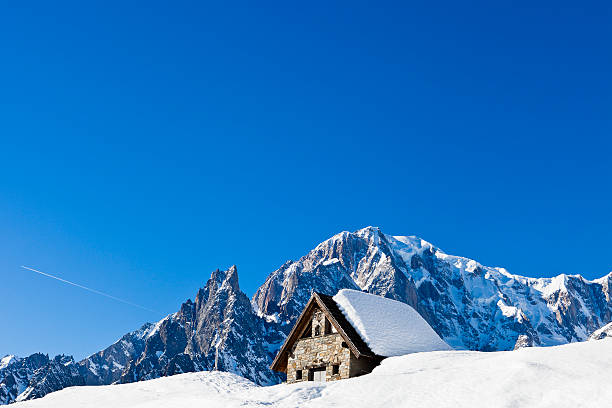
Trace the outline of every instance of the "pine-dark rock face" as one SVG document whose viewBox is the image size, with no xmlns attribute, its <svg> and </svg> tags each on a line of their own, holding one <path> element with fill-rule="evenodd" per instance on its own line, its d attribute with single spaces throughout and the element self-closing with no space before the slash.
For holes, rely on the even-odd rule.
<svg viewBox="0 0 612 408">
<path fill-rule="evenodd" d="M 60 356 L 52 360 L 40 353 L 12 362 L 0 370 L 0 403 L 36 398 L 69 385 L 94 385 L 131 382 L 188 372 L 214 369 L 232 372 L 250 379 L 259 384 L 274 384 L 282 378 L 269 370 L 269 364 L 307 302 L 313 290 L 333 295 L 343 288 L 356 289 L 405 302 L 415 308 L 447 343 L 456 348 L 482 351 L 509 350 L 525 347 L 554 345 L 586 340 L 589 335 L 612 320 L 611 274 L 591 282 L 578 275 L 536 279 L 511 274 L 502 268 L 486 267 L 473 260 L 447 254 L 425 241 L 416 237 L 385 235 L 377 228 L 369 227 L 352 233 L 342 232 L 320 244 L 301 259 L 287 262 L 271 274 L 250 300 L 240 291 L 236 266 L 224 271 L 217 270 L 197 293 L 194 301 L 188 300 L 174 313 L 154 324 L 148 324 L 126 335 L 109 347 L 77 363 L 68 357 Z M 594 338 L 609 336 L 612 330 L 608 326 L 594 334 Z"/>
</svg>

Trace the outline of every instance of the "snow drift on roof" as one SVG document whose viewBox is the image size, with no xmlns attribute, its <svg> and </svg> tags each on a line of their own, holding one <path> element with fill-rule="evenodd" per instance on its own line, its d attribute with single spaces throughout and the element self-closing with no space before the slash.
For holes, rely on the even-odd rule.
<svg viewBox="0 0 612 408">
<path fill-rule="evenodd" d="M 373 352 L 378 355 L 388 357 L 420 352 L 447 350 L 452 350 L 435 332 L 423 318 L 409 305 L 393 300 L 355 290 L 343 289 L 336 294 L 333 298 L 347 319 L 357 331 Z"/>
</svg>

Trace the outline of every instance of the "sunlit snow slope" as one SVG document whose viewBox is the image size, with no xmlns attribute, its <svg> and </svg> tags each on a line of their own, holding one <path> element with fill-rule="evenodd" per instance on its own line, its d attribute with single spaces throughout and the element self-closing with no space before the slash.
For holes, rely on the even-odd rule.
<svg viewBox="0 0 612 408">
<path fill-rule="evenodd" d="M 307 383 L 262 387 L 233 374 L 220 372 L 202 372 L 185 374 L 128 384 L 92 387 L 74 387 L 50 394 L 41 399 L 15 404 L 15 408 L 93 408 L 110 407 L 114 408 L 231 407 L 369 407 L 401 408 L 408 407 L 516 407 L 608 407 L 612 398 L 612 338 L 603 340 L 543 348 L 527 348 L 514 351 L 495 352 L 443 351 L 414 354 L 386 359 L 372 374 L 352 379 L 323 384 Z"/>
</svg>

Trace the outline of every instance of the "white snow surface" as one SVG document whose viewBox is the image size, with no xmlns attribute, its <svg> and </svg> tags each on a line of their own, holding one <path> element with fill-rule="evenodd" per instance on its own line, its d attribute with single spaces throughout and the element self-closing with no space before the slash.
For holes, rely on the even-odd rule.
<svg viewBox="0 0 612 408">
<path fill-rule="evenodd" d="M 601 328 L 592 333 L 589 337 L 589 340 L 600 340 L 606 338 L 612 338 L 612 322 L 605 325 Z"/>
<path fill-rule="evenodd" d="M 325 260 L 323 263 L 323 265 L 327 266 L 332 264 L 340 262 L 341 261 L 337 258 L 331 258 L 333 259 Z"/>
<path fill-rule="evenodd" d="M 7 355 L 0 360 L 0 369 L 4 369 L 5 368 L 12 363 L 20 360 L 19 358 L 13 355 Z"/>
<path fill-rule="evenodd" d="M 342 289 L 333 298 L 340 308 L 347 319 L 353 326 L 375 354 L 388 357 L 420 352 L 452 350 L 435 332 L 425 320 L 411 307 L 404 303 L 359 291 L 347 289 Z"/>
<path fill-rule="evenodd" d="M 50 394 L 41 399 L 17 403 L 12 407 L 19 408 L 180 408 L 186 407 L 227 408 L 237 407 L 319 408 L 377 408 L 480 408 L 488 407 L 539 408 L 552 407 L 556 408 L 607 407 L 612 399 L 612 389 L 609 385 L 612 375 L 612 338 L 603 340 L 540 348 L 525 348 L 515 351 L 493 352 L 447 351 L 420 353 L 388 358 L 370 374 L 342 381 L 323 383 L 304 382 L 296 384 L 262 387 L 233 374 L 218 372 L 204 372 L 184 374 L 136 383 L 93 387 L 73 387 Z"/>
</svg>

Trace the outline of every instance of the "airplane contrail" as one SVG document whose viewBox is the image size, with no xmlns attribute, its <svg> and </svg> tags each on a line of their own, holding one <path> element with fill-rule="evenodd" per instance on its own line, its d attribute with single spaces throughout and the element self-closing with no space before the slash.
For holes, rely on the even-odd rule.
<svg viewBox="0 0 612 408">
<path fill-rule="evenodd" d="M 161 314 L 163 313 L 148 308 L 117 297 L 111 295 L 88 287 L 72 282 L 50 274 L 22 265 L 21 267 L 44 276 L 52 278 L 60 281 L 94 293 L 100 295 L 104 296 L 117 301 L 151 312 Z"/>
</svg>

